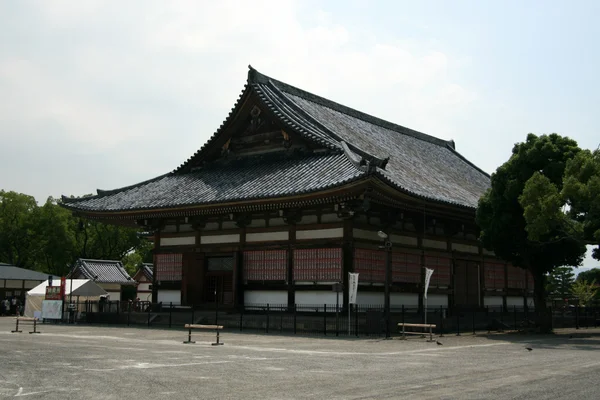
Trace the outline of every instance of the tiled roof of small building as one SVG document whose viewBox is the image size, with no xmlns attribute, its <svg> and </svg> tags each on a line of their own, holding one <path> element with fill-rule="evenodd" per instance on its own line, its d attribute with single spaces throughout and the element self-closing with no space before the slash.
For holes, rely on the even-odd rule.
<svg viewBox="0 0 600 400">
<path fill-rule="evenodd" d="M 144 263 L 143 265 L 142 263 L 141 269 L 144 275 L 148 280 L 152 281 L 153 277 L 153 264 L 148 263 Z"/>
<path fill-rule="evenodd" d="M 180 167 L 171 173 L 129 187 L 108 191 L 99 191 L 97 196 L 74 199 L 62 197 L 66 206 L 75 210 L 103 212 L 149 210 L 296 195 L 319 191 L 371 175 L 377 176 L 399 190 L 417 197 L 468 208 L 476 208 L 478 200 L 490 184 L 490 177 L 455 151 L 453 141 L 445 141 L 368 115 L 307 92 L 259 73 L 250 67 L 248 80 L 240 99 L 253 93 L 286 129 L 329 150 L 329 154 L 318 155 L 272 156 L 251 157 L 244 160 L 208 163 L 199 169 L 203 159 L 239 107 L 239 100 L 227 119 L 208 142 Z M 354 156 L 364 163 L 369 164 L 371 168 L 358 168 Z"/>
<path fill-rule="evenodd" d="M 88 279 L 93 280 L 98 283 L 114 283 L 124 285 L 136 285 L 135 281 L 128 274 L 120 261 L 84 259 L 79 259 L 77 262 L 76 268 L 73 275 L 78 277 L 82 276 Z"/>
<path fill-rule="evenodd" d="M 49 274 L 44 273 L 23 268 L 17 267 L 13 265 L 5 263 L 0 263 L 0 280 L 25 280 L 44 281 L 48 278 Z M 60 280 L 60 277 L 54 275 L 54 279 Z"/>
</svg>

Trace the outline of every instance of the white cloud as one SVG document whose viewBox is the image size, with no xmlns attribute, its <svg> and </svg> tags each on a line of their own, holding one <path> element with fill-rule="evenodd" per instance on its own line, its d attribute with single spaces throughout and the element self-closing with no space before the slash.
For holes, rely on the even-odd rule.
<svg viewBox="0 0 600 400">
<path fill-rule="evenodd" d="M 452 55 L 401 37 L 378 38 L 345 24 L 330 13 L 312 9 L 307 3 L 291 1 L 149 2 L 87 2 L 64 2 L 22 3 L 20 12 L 6 18 L 36 15 L 29 26 L 14 23 L 11 34 L 20 45 L 0 52 L 0 122 L 9 121 L 20 129 L 3 130 L 1 134 L 21 144 L 19 148 L 26 154 L 27 144 L 48 133 L 41 128 L 45 120 L 57 124 L 74 147 L 83 154 L 110 158 L 110 164 L 95 164 L 87 169 L 89 192 L 97 186 L 108 188 L 134 183 L 173 169 L 196 151 L 221 123 L 243 87 L 248 64 L 273 77 L 347 105 L 406 126 L 446 138 L 454 136 L 451 119 L 468 115 L 468 108 L 477 94 L 450 79 L 449 68 L 458 63 Z M 19 182 L 17 190 L 31 193 L 42 199 L 51 194 L 78 194 L 82 183 L 60 179 L 50 193 L 40 191 L 35 181 Z M 65 152 L 60 147 L 47 149 L 49 155 L 61 157 Z M 54 178 L 41 172 L 38 177 L 50 183 Z M 65 176 L 80 179 L 81 170 L 75 176 L 64 170 Z M 23 153 L 24 169 L 28 155 Z M 124 176 L 134 181 L 123 182 Z"/>
</svg>

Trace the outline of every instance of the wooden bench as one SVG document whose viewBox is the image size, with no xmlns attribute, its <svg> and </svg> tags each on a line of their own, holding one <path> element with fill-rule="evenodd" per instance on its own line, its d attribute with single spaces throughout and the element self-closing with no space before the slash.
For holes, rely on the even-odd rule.
<svg viewBox="0 0 600 400">
<path fill-rule="evenodd" d="M 197 329 L 216 330 L 216 342 L 211 344 L 214 346 L 217 345 L 224 345 L 220 340 L 220 336 L 219 334 L 223 327 L 222 325 L 211 325 L 189 324 L 185 324 L 184 326 L 188 331 L 188 340 L 183 342 L 184 344 L 195 343 L 195 341 L 192 341 L 191 338 L 192 329 Z"/>
<path fill-rule="evenodd" d="M 37 326 L 38 318 L 26 317 L 16 317 L 16 325 L 15 330 L 11 331 L 13 333 L 18 332 L 16 333 L 20 333 L 23 331 L 19 329 L 19 323 L 20 321 L 25 322 L 32 322 L 33 324 L 33 331 L 28 332 L 31 334 L 40 333 L 42 332 L 38 331 L 37 330 Z"/>
<path fill-rule="evenodd" d="M 413 334 L 424 335 L 428 332 L 420 332 L 406 331 L 406 328 L 420 328 L 429 329 L 430 339 L 430 341 L 433 341 L 432 334 L 432 330 L 437 326 L 434 324 L 424 324 L 404 323 L 398 323 L 398 327 L 402 327 L 402 339 L 406 339 L 406 334 Z"/>
</svg>

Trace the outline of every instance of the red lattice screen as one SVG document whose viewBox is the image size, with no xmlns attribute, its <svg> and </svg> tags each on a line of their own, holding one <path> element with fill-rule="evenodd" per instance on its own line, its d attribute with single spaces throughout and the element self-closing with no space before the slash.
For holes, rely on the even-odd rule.
<svg viewBox="0 0 600 400">
<path fill-rule="evenodd" d="M 287 268 L 288 250 L 258 250 L 256 251 L 245 251 L 243 254 L 243 271 L 244 281 L 287 281 L 286 276 Z"/>
<path fill-rule="evenodd" d="M 394 252 L 392 262 L 392 282 L 400 282 L 421 283 L 421 256 L 417 254 Z"/>
<path fill-rule="evenodd" d="M 324 249 L 298 249 L 294 251 L 294 256 L 293 275 L 295 281 L 306 281 L 317 282 L 321 281 L 334 282 L 342 281 L 342 252 L 341 248 L 326 248 Z"/>
<path fill-rule="evenodd" d="M 385 283 L 385 269 L 386 255 L 384 251 L 364 249 L 354 249 L 354 272 L 359 273 L 359 282 L 364 283 Z"/>
<path fill-rule="evenodd" d="M 484 262 L 484 271 L 485 279 L 484 284 L 487 289 L 505 289 L 505 283 L 504 264 L 496 262 Z"/>
<path fill-rule="evenodd" d="M 430 282 L 430 286 L 450 286 L 451 270 L 452 262 L 451 258 L 447 257 L 425 255 L 425 267 L 427 268 L 434 269 L 434 272 L 431 277 Z"/>
<path fill-rule="evenodd" d="M 508 265 L 507 268 L 507 274 L 508 278 L 507 285 L 508 288 L 512 288 L 525 289 L 526 285 L 526 278 L 527 280 L 526 272 L 524 269 Z"/>
<path fill-rule="evenodd" d="M 182 276 L 183 254 L 157 254 L 155 257 L 155 267 L 156 281 L 182 281 Z"/>
</svg>

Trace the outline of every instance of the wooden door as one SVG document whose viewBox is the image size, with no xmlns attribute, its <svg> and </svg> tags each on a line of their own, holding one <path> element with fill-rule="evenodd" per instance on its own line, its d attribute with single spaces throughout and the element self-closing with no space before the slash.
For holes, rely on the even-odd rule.
<svg viewBox="0 0 600 400">
<path fill-rule="evenodd" d="M 225 257 L 206 257 L 206 271 L 203 298 L 204 302 L 210 304 L 217 303 L 224 305 L 233 305 L 234 299 L 234 281 L 233 277 L 235 261 L 233 256 Z"/>
<path fill-rule="evenodd" d="M 454 267 L 454 303 L 456 306 L 475 307 L 479 307 L 479 266 L 477 262 L 464 260 L 455 260 Z"/>
</svg>

